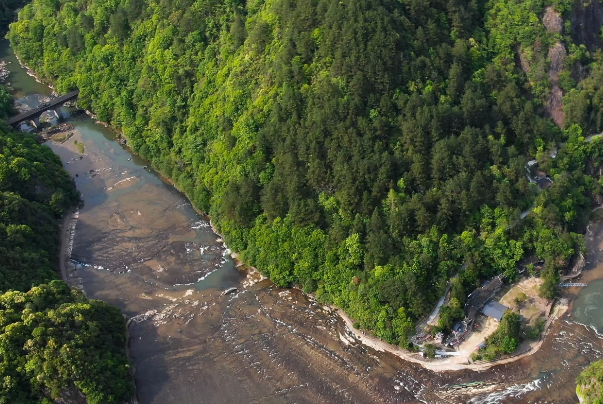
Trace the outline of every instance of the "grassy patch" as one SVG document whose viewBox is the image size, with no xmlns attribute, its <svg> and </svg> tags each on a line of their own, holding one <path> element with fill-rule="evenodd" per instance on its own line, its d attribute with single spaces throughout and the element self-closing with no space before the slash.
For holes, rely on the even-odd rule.
<svg viewBox="0 0 603 404">
<path fill-rule="evenodd" d="M 531 326 L 527 326 L 525 329 L 525 335 L 527 339 L 536 340 L 538 339 L 544 330 L 546 322 L 544 318 L 540 318 L 536 320 L 535 324 Z"/>
<path fill-rule="evenodd" d="M 61 132 L 51 136 L 51 139 L 56 142 L 59 143 L 63 143 L 69 139 L 73 136 L 73 132 Z"/>
<path fill-rule="evenodd" d="M 84 154 L 85 150 L 85 147 L 83 143 L 79 142 L 76 140 L 74 140 L 74 144 L 75 144 L 79 152 L 79 153 Z"/>
</svg>

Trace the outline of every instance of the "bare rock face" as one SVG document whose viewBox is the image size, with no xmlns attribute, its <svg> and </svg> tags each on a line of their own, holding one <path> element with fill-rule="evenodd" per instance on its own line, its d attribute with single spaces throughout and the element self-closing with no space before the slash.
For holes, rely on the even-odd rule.
<svg viewBox="0 0 603 404">
<path fill-rule="evenodd" d="M 563 60 L 567 55 L 566 49 L 562 43 L 558 42 L 551 46 L 548 53 L 547 57 L 550 61 L 549 70 L 549 77 L 551 82 L 555 82 L 559 80 L 559 75 L 563 69 Z"/>
<path fill-rule="evenodd" d="M 547 106 L 547 113 L 559 127 L 562 127 L 564 123 L 565 114 L 563 110 L 563 100 L 562 102 L 563 93 L 559 85 L 559 75 L 563 69 L 563 61 L 567 54 L 566 50 L 563 44 L 558 42 L 549 48 L 548 56 L 546 57 L 550 60 L 549 71 L 549 78 L 552 85 L 551 92 L 548 99 Z"/>
<path fill-rule="evenodd" d="M 543 18 L 543 22 L 548 32 L 553 33 L 557 33 L 561 34 L 563 26 L 563 21 L 559 13 L 555 11 L 551 5 L 546 8 L 545 14 Z"/>
<path fill-rule="evenodd" d="M 555 85 L 551 90 L 548 100 L 546 110 L 546 115 L 550 117 L 559 127 L 563 127 L 565 115 L 563 109 L 563 95 L 562 91 L 559 87 Z"/>
<path fill-rule="evenodd" d="M 603 42 L 599 35 L 603 26 L 603 7 L 599 0 L 585 0 L 583 1 L 575 1 L 571 16 L 572 28 L 572 39 L 577 44 L 584 44 L 590 52 L 603 46 Z"/>
</svg>

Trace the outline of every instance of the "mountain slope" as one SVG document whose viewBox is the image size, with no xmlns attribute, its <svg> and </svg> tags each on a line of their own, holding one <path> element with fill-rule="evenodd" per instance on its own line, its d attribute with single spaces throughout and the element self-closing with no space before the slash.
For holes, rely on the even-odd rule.
<svg viewBox="0 0 603 404">
<path fill-rule="evenodd" d="M 458 271 L 451 292 L 462 308 L 466 296 L 481 280 L 501 272 L 514 279 L 518 260 L 527 253 L 547 260 L 545 276 L 552 279 L 579 247 L 590 203 L 584 193 L 597 194 L 601 186 L 546 159 L 550 148 L 571 136 L 543 117 L 551 85 L 544 66 L 523 71 L 518 60 L 539 61 L 538 51 L 559 38 L 548 34 L 541 20 L 546 4 L 542 1 L 316 0 L 187 0 L 175 2 L 160 0 L 35 0 L 20 12 L 19 21 L 11 26 L 10 39 L 19 57 L 45 78 L 56 83 L 61 91 L 80 88 L 80 103 L 123 132 L 132 147 L 178 185 L 200 210 L 208 211 L 230 246 L 279 285 L 299 285 L 324 301 L 340 305 L 363 326 L 389 341 L 407 346 L 413 322 L 427 313 Z M 536 155 L 545 167 L 560 174 L 550 190 L 542 193 L 526 177 L 525 164 Z M 533 206 L 536 213 L 521 221 L 519 215 Z M 563 12 L 566 4 L 555 4 Z"/>
</svg>

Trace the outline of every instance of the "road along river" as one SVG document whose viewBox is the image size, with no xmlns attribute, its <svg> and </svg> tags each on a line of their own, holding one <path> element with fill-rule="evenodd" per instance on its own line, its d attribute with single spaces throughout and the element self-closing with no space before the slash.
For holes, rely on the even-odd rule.
<svg viewBox="0 0 603 404">
<path fill-rule="evenodd" d="M 443 372 L 429 371 L 417 364 L 404 361 L 394 355 L 367 347 L 351 336 L 338 314 L 298 291 L 278 288 L 255 274 L 248 275 L 237 269 L 220 237 L 212 232 L 207 218 L 198 216 L 184 196 L 148 168 L 149 164 L 133 155 L 118 141 L 112 132 L 85 115 L 68 119 L 74 127 L 72 137 L 62 142 L 47 143 L 61 158 L 82 193 L 84 205 L 73 217 L 75 228 L 70 257 L 78 283 L 88 296 L 116 305 L 130 318 L 130 350 L 135 372 L 138 399 L 141 404 L 255 403 L 575 403 L 574 378 L 585 365 L 603 355 L 602 342 L 590 328 L 574 323 L 567 317 L 554 323 L 540 350 L 527 358 L 480 372 L 466 370 Z M 11 61 L 9 81 L 19 101 L 36 104 L 39 94 L 48 95 L 51 89 L 34 81 L 17 62 L 5 41 L 0 49 L 0 59 Z M 596 230 L 588 248 L 600 252 L 601 231 Z M 603 278 L 603 268 L 592 262 L 593 269 L 585 274 Z M 602 300 L 596 296 L 594 305 L 601 308 Z M 468 387 L 455 385 L 482 382 Z"/>
</svg>

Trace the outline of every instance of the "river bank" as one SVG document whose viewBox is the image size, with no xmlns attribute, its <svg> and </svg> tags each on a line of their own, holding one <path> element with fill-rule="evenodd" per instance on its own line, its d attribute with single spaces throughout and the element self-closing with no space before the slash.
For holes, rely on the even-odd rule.
<svg viewBox="0 0 603 404">
<path fill-rule="evenodd" d="M 68 266 L 71 255 L 72 246 L 75 233 L 75 228 L 78 214 L 76 208 L 72 208 L 66 212 L 61 221 L 59 228 L 60 245 L 59 254 L 59 264 L 60 278 L 72 287 L 80 289 L 82 288 L 81 283 L 75 272 L 74 268 L 69 268 Z"/>
<path fill-rule="evenodd" d="M 516 354 L 509 357 L 490 362 L 486 362 L 472 363 L 471 358 L 472 351 L 455 351 L 460 355 L 451 357 L 444 359 L 435 359 L 431 360 L 423 358 L 417 354 L 388 343 L 373 336 L 356 329 L 353 325 L 354 321 L 340 309 L 336 309 L 337 313 L 344 320 L 347 329 L 353 334 L 356 339 L 365 345 L 379 351 L 390 353 L 406 361 L 418 364 L 429 370 L 437 372 L 441 372 L 462 370 L 483 371 L 499 365 L 512 363 L 538 352 L 542 345 L 552 323 L 562 317 L 570 306 L 563 304 L 558 306 L 548 319 L 543 332 L 544 336 L 527 350 L 519 354 Z"/>
</svg>

